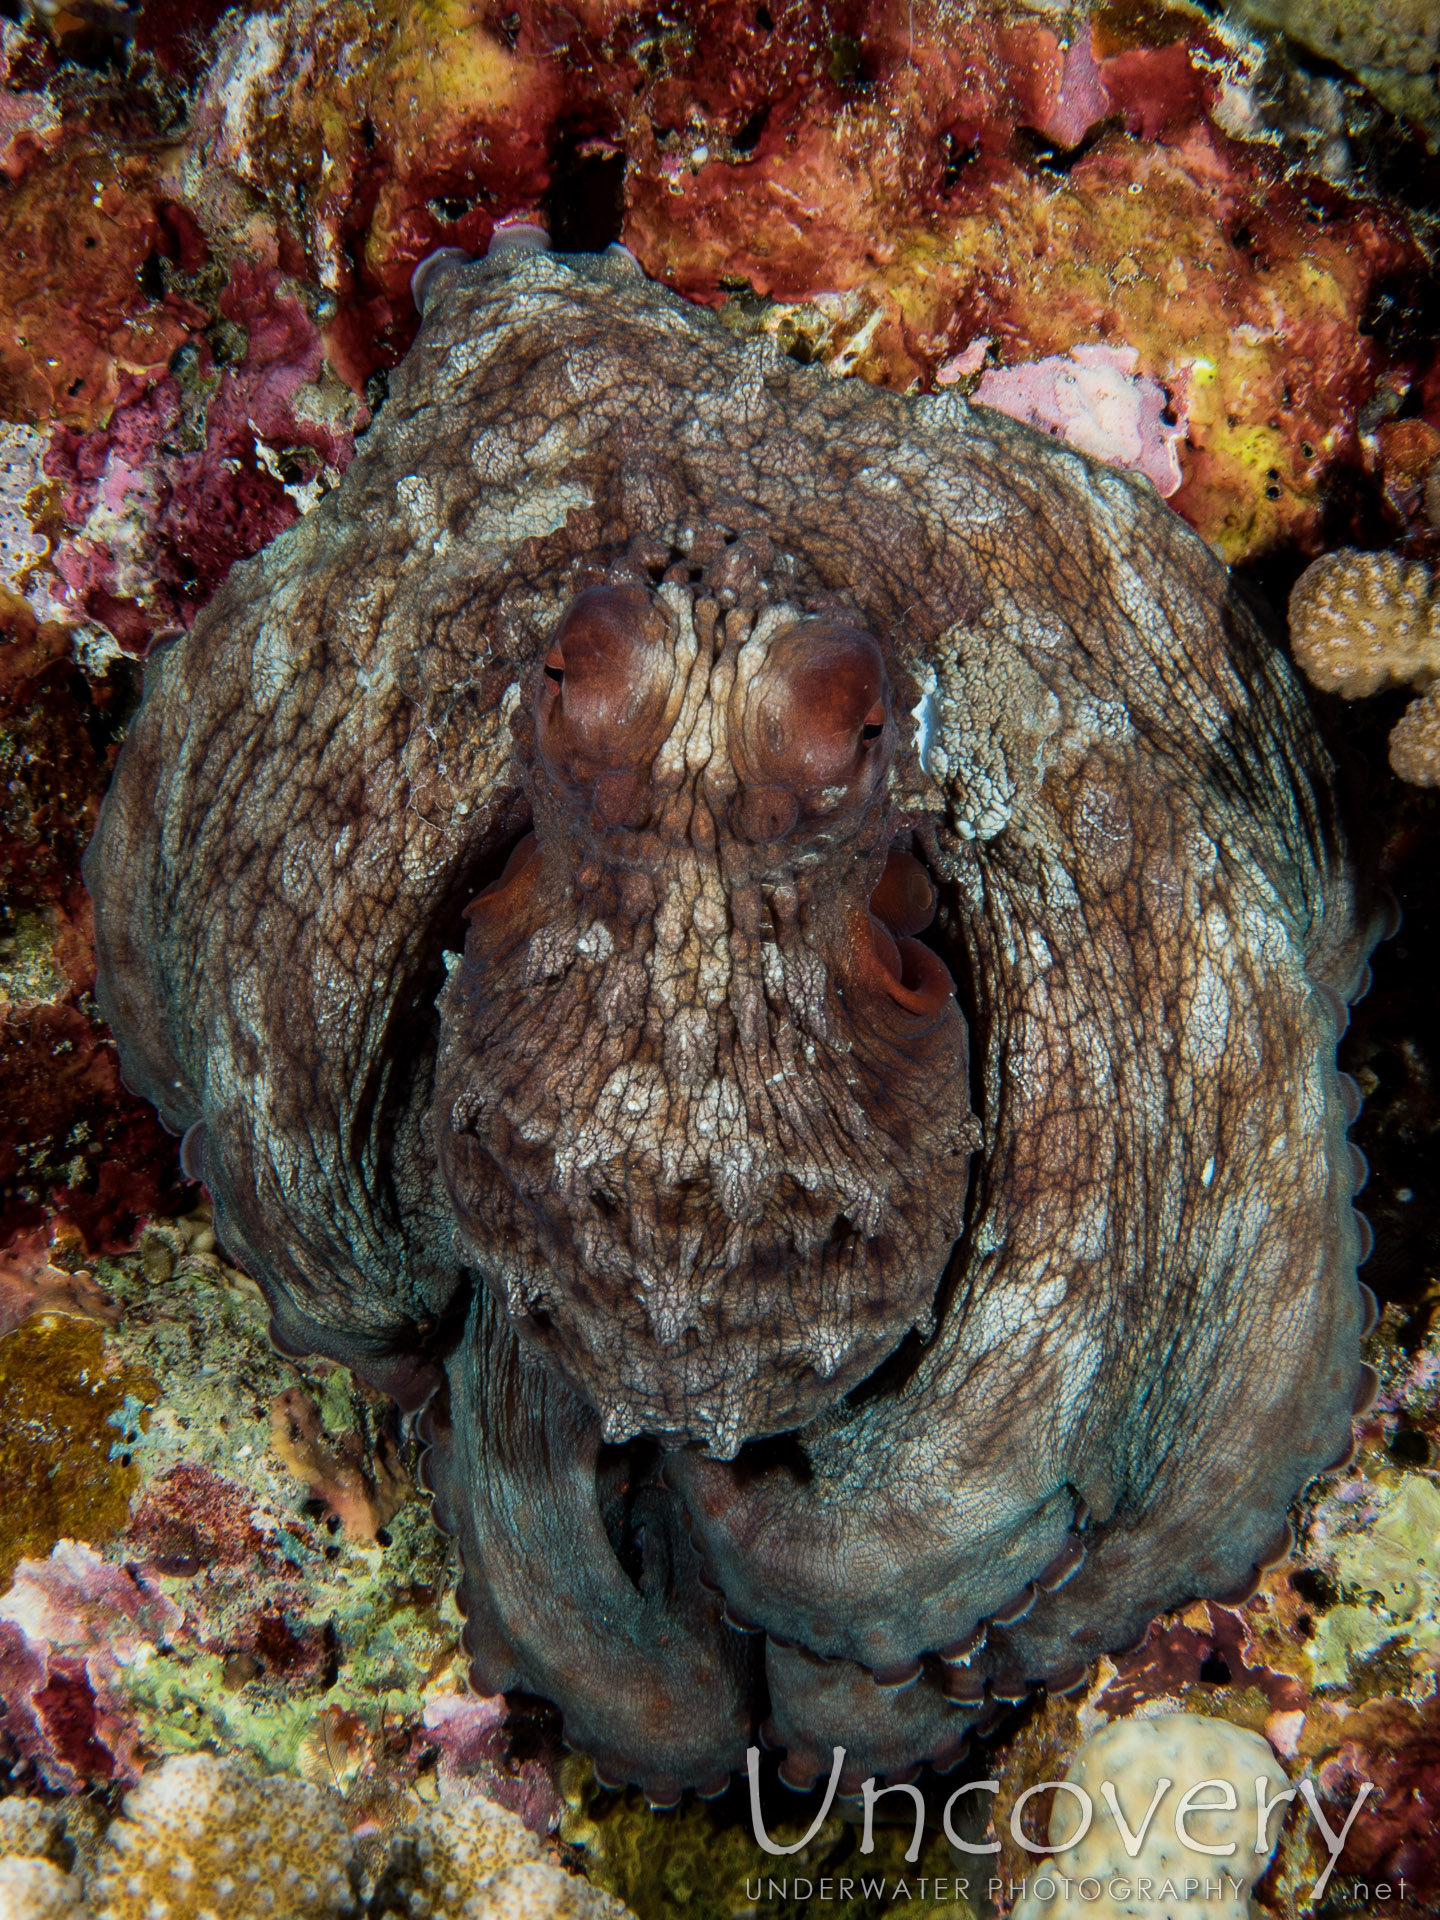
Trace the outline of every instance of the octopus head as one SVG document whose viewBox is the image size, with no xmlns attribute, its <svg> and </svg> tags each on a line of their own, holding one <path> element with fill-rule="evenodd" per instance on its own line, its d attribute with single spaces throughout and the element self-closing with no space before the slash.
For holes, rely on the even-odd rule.
<svg viewBox="0 0 1440 1920">
<path fill-rule="evenodd" d="M 966 1028 L 945 963 L 917 938 L 934 914 L 935 892 L 889 791 L 897 740 L 896 693 L 880 641 L 851 612 L 768 603 L 740 608 L 700 586 L 607 583 L 583 589 L 558 618 L 515 747 L 534 825 L 470 908 L 466 951 L 446 990 L 434 1124 L 442 1171 L 467 1253 L 522 1335 L 598 1409 L 612 1441 L 643 1431 L 731 1456 L 746 1439 L 801 1424 L 866 1377 L 915 1327 L 924 1332 L 960 1224 L 976 1128 L 969 1109 Z"/>
</svg>

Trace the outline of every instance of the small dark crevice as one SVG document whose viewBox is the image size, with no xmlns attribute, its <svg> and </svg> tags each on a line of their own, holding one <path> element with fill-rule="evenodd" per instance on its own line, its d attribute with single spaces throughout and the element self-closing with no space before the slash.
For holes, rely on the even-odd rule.
<svg viewBox="0 0 1440 1920">
<path fill-rule="evenodd" d="M 337 1629 L 334 1620 L 327 1620 L 323 1629 L 324 1663 L 320 1681 L 321 1692 L 330 1690 L 338 1680 L 341 1662 L 341 1646 Z"/>
<path fill-rule="evenodd" d="M 473 209 L 475 202 L 473 197 L 460 194 L 441 194 L 432 197 L 427 203 L 427 208 L 440 225 L 453 225 L 459 222 Z"/>
<path fill-rule="evenodd" d="M 149 300 L 158 301 L 164 298 L 167 288 L 164 258 L 157 252 L 151 251 L 136 273 L 142 291 Z"/>
<path fill-rule="evenodd" d="M 845 1404 L 851 1408 L 860 1407 L 872 1400 L 898 1393 L 917 1369 L 928 1343 L 913 1327 L 892 1352 L 845 1396 Z"/>
<path fill-rule="evenodd" d="M 364 384 L 364 396 L 373 421 L 389 397 L 389 379 L 387 370 L 381 369 L 369 375 Z"/>
<path fill-rule="evenodd" d="M 1435 1454 L 1428 1436 L 1420 1429 L 1402 1428 L 1393 1435 L 1389 1443 L 1388 1450 L 1392 1460 L 1398 1465 L 1407 1468 L 1429 1468 Z"/>
<path fill-rule="evenodd" d="M 623 151 L 596 151 L 591 143 L 563 136 L 553 156 L 551 183 L 543 204 L 552 247 L 559 253 L 595 253 L 620 240 L 623 228 L 626 157 Z"/>
<path fill-rule="evenodd" d="M 506 1694 L 507 1716 L 505 1726 L 507 1750 L 511 1766 L 518 1770 L 527 1760 L 535 1760 L 553 1766 L 562 1743 L 562 1725 L 560 1713 L 549 1701 L 520 1689 Z"/>
<path fill-rule="evenodd" d="M 1440 266 L 1421 273 L 1406 270 L 1379 278 L 1372 288 L 1358 330 L 1373 340 L 1378 355 L 1387 365 L 1413 357 L 1427 356 L 1440 329 Z"/>
<path fill-rule="evenodd" d="M 944 134 L 941 149 L 942 160 L 941 187 L 947 191 L 953 189 L 959 182 L 965 170 L 979 158 L 981 150 L 978 140 L 961 141 L 953 131 L 948 131 Z"/>
<path fill-rule="evenodd" d="M 770 116 L 771 106 L 767 103 L 752 113 L 739 130 L 732 138 L 730 144 L 733 151 L 740 154 L 750 154 L 757 147 Z"/>
<path fill-rule="evenodd" d="M 1078 142 L 1068 147 L 1048 138 L 1031 128 L 1018 127 L 1015 136 L 1021 155 L 1047 172 L 1061 176 L 1068 175 L 1075 165 L 1089 154 L 1115 123 L 1113 119 L 1100 121 L 1090 128 Z"/>
<path fill-rule="evenodd" d="M 1310 1568 L 1301 1568 L 1289 1573 L 1289 1583 L 1293 1591 L 1316 1612 L 1323 1612 L 1337 1604 L 1340 1598 L 1340 1592 L 1334 1581 L 1322 1571 Z"/>
<path fill-rule="evenodd" d="M 788 1472 L 799 1486 L 809 1484 L 813 1477 L 813 1467 L 797 1433 L 789 1432 L 748 1442 L 741 1448 L 734 1461 L 732 1471 L 737 1483 L 742 1486 L 774 1471 Z"/>
<path fill-rule="evenodd" d="M 596 1464 L 596 1502 L 614 1556 L 637 1592 L 641 1590 L 645 1559 L 646 1527 L 640 1497 L 653 1488 L 661 1453 L 656 1441 L 640 1438 L 620 1445 L 601 1444 Z"/>
<path fill-rule="evenodd" d="M 868 60 L 862 40 L 850 34 L 836 33 L 830 40 L 829 78 L 837 85 L 847 90 L 859 91 L 873 86 L 875 75 Z"/>
</svg>

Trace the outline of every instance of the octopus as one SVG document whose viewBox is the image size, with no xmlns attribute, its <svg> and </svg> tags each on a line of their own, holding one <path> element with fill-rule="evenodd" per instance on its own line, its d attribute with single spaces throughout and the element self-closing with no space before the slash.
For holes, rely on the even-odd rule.
<svg viewBox="0 0 1440 1920">
<path fill-rule="evenodd" d="M 721 1790 L 759 1737 L 799 1788 L 844 1762 L 840 1786 L 948 1764 L 1036 1684 L 1063 1691 L 1188 1597 L 1239 1598 L 1286 1548 L 1289 1502 L 1344 1452 L 1374 1376 L 1361 1365 L 1364 1162 L 1346 1139 L 1359 1102 L 1335 1049 L 1385 919 L 1349 852 L 1336 775 L 1283 652 L 1154 487 L 950 393 L 902 397 L 800 365 L 647 280 L 624 251 L 569 257 L 515 245 L 426 275 L 421 329 L 341 485 L 229 579 L 189 632 L 154 650 L 88 859 L 105 1011 L 130 1085 L 154 1103 L 212 1198 L 221 1241 L 266 1291 L 277 1346 L 345 1363 L 417 1416 L 436 1518 L 458 1541 L 465 1648 L 477 1688 L 543 1696 L 604 1781 L 637 1783 L 656 1805 Z"/>
</svg>

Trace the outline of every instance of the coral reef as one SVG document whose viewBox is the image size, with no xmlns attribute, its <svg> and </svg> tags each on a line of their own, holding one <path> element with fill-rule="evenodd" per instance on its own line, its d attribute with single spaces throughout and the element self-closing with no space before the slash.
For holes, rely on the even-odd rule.
<svg viewBox="0 0 1440 1920">
<path fill-rule="evenodd" d="M 107 1832 L 95 1878 L 94 1905 L 99 1920 L 181 1920 L 208 1911 L 229 1920 L 271 1911 L 292 1920 L 337 1920 L 348 1889 L 345 1861 L 348 1834 L 334 1798 L 302 1782 L 282 1779 L 260 1780 L 207 1754 L 166 1760 L 127 1795 L 122 1813 Z"/>
<path fill-rule="evenodd" d="M 1440 598 L 1428 567 L 1419 562 L 1406 563 L 1393 554 L 1340 550 L 1322 556 L 1303 572 L 1290 597 L 1290 627 L 1295 659 L 1314 685 L 1353 701 L 1391 685 L 1411 685 L 1423 691 L 1394 726 L 1390 739 L 1390 764 L 1398 776 L 1419 786 L 1440 785 L 1440 693 L 1426 691 L 1440 678 Z"/>
<path fill-rule="evenodd" d="M 267 1777 L 209 1754 L 171 1758 L 145 1772 L 84 1862 L 69 1870 L 52 1856 L 67 1849 L 64 1815 L 0 1820 L 0 1911 L 7 1920 L 257 1920 L 359 1920 L 541 1920 L 628 1920 L 629 1907 L 560 1866 L 518 1816 L 482 1799 L 436 1805 L 389 1831 L 380 1849 L 359 1847 L 349 1832 L 338 1794 L 294 1779 Z"/>
<path fill-rule="evenodd" d="M 1289 1782 L 1266 1739 L 1223 1720 L 1194 1714 L 1162 1714 L 1113 1722 L 1084 1741 L 1067 1768 L 1063 1779 L 1088 1797 L 1056 1790 L 1047 1836 L 1057 1855 L 1037 1863 L 1036 1882 L 1049 1888 L 1048 1896 L 1028 1895 L 1015 1907 L 1015 1920 L 1040 1920 L 1059 1898 L 1058 1872 L 1080 1881 L 1095 1879 L 1101 1892 L 1087 1907 L 1100 1920 L 1118 1920 L 1132 1911 L 1139 1881 L 1148 1880 L 1175 1920 L 1250 1920 L 1249 1890 L 1267 1869 L 1287 1803 L 1276 1796 Z M 1256 1793 L 1262 1781 L 1267 1802 L 1275 1801 L 1264 1827 L 1265 1850 L 1257 1844 Z M 1187 1885 L 1196 1895 L 1207 1882 L 1214 1891 L 1187 1899 Z M 1224 1855 L 1226 1873 L 1222 1879 L 1215 1860 Z"/>
<path fill-rule="evenodd" d="M 1440 148 L 1440 23 L 1431 0 L 1235 0 L 1235 10 L 1251 21 L 1278 28 L 1310 52 L 1351 72 L 1391 111 L 1414 120 L 1433 147 Z"/>
<path fill-rule="evenodd" d="M 416 329 L 409 271 L 440 243 L 482 252 L 498 220 L 538 217 L 562 248 L 620 241 L 740 338 L 904 391 L 1015 393 L 1041 424 L 1150 473 L 1171 502 L 1278 610 L 1302 564 L 1324 549 L 1389 549 L 1400 572 L 1440 564 L 1440 393 L 1432 217 L 1437 131 L 1433 9 L 1412 0 L 1075 5 L 689 4 L 656 15 L 615 1 L 280 1 L 257 8 L 81 0 L 0 10 L 0 1333 L 21 1332 L 0 1388 L 36 1455 L 4 1451 L 0 1547 L 19 1560 L 0 1626 L 0 1773 L 13 1796 L 63 1795 L 65 1835 L 11 1869 L 1 1901 L 74 1899 L 85 1817 L 170 1753 L 210 1750 L 341 1791 L 372 1889 L 387 1842 L 435 1792 L 500 1794 L 540 1832 L 557 1819 L 555 1726 L 529 1702 L 468 1694 L 453 1660 L 452 1570 L 411 1487 L 414 1437 L 343 1370 L 276 1358 L 256 1293 L 223 1257 L 179 1165 L 178 1145 L 126 1089 L 94 1001 L 90 917 L 77 866 L 152 644 L 191 623 L 230 569 L 333 490 Z M 1303 1502 L 1298 1553 L 1243 1609 L 1201 1604 L 1160 1621 L 1141 1650 L 1100 1664 L 1083 1692 L 1006 1719 L 973 1760 L 1017 1787 L 1057 1773 L 1097 1725 L 1165 1703 L 1262 1731 L 1332 1809 L 1373 1784 L 1325 1911 L 1417 1916 L 1440 1903 L 1436 1608 L 1424 1541 L 1440 1433 L 1434 1347 L 1437 1095 L 1433 793 L 1389 781 L 1384 743 L 1404 695 L 1386 691 L 1327 717 L 1359 761 L 1377 865 L 1401 891 L 1407 917 L 1341 1047 L 1366 1103 L 1353 1134 L 1370 1161 L 1371 1282 L 1391 1307 L 1368 1354 L 1385 1379 L 1355 1464 Z M 565 1821 L 595 1877 L 653 1920 L 731 1915 L 759 1858 L 735 1796 L 658 1816 L 569 1761 Z M 1307 1910 L 1314 1849 L 1288 1826 L 1256 1910 L 1288 1920 Z M 1409 779 L 1440 765 L 1440 703 L 1425 690 L 1395 725 L 1396 765 Z M 804 1871 L 854 1861 L 855 1813 L 847 1808 L 792 1863 Z M 623 1544 L 637 1492 L 616 1480 L 607 1514 Z M 940 1911 L 855 1896 L 854 1915 Z M 933 1829 L 917 1872 L 956 1865 Z M 0 1832 L 45 1802 L 0 1798 Z M 881 1827 L 877 1860 L 896 1866 L 905 1838 Z M 1406 1878 L 1409 1903 L 1354 1890 Z M 1000 1824 L 1007 1873 L 1034 1875 Z"/>
<path fill-rule="evenodd" d="M 631 1910 L 610 1894 L 565 1871 L 544 1855 L 538 1841 L 518 1818 L 488 1803 L 473 1801 L 463 1805 L 442 1806 L 423 1813 L 392 1847 L 391 1860 L 370 1907 L 380 1920 L 391 1914 L 402 1920 L 421 1913 L 439 1920 L 558 1920 L 625 1920 Z"/>
<path fill-rule="evenodd" d="M 95 1324 L 60 1313 L 40 1313 L 0 1339 L 0 1578 L 7 1582 L 24 1555 L 44 1555 L 65 1535 L 105 1542 L 124 1526 L 139 1475 L 127 1451 L 116 1454 L 116 1440 L 135 1442 L 144 1428 L 146 1406 L 155 1398 L 155 1383 L 139 1369 L 126 1367 Z"/>
<path fill-rule="evenodd" d="M 446 1552 L 413 1494 L 377 1529 L 347 1534 L 341 1508 L 354 1486 L 390 1486 L 398 1446 L 393 1417 L 336 1368 L 301 1371 L 269 1349 L 264 1309 L 252 1284 L 218 1257 L 207 1212 L 148 1229 L 138 1254 L 94 1263 L 108 1303 L 106 1324 L 56 1312 L 26 1320 L 0 1346 L 31 1357 L 8 1390 L 28 1424 L 15 1426 L 17 1470 L 41 1479 L 49 1505 L 25 1494 L 6 1504 L 21 1561 L 0 1607 L 0 1753 L 15 1781 L 68 1792 L 132 1784 L 152 1756 L 212 1749 L 326 1785 L 342 1780 L 356 1808 L 381 1814 L 444 1781 L 448 1792 L 495 1794 L 543 1831 L 559 1814 L 543 1740 L 528 1759 L 510 1757 L 504 1701 L 467 1697 L 455 1663 L 456 1618 Z M 273 1405 L 289 1395 L 321 1409 L 323 1444 L 357 1476 L 314 1491 L 272 1451 Z M 55 1528 L 95 1542 L 53 1541 Z"/>
</svg>

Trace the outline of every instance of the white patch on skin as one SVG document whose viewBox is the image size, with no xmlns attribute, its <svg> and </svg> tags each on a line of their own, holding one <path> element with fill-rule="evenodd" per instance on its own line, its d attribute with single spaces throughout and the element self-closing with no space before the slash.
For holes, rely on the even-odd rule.
<svg viewBox="0 0 1440 1920">
<path fill-rule="evenodd" d="M 670 731 L 653 762 L 652 779 L 658 790 L 671 793 L 679 788 L 684 779 L 688 740 L 708 691 L 708 663 L 698 671 L 699 642 L 693 624 L 689 596 L 674 583 L 660 588 L 657 596 L 671 618 L 674 636 L 672 655 L 673 684 L 681 689 L 679 706 Z"/>
<path fill-rule="evenodd" d="M 741 370 L 724 393 L 710 403 L 717 412 L 728 418 L 746 420 L 757 418 L 763 414 L 768 398 L 765 382 L 765 372 L 775 361 L 776 354 L 752 347 L 747 348 Z"/>
<path fill-rule="evenodd" d="M 778 945 L 772 941 L 765 941 L 760 945 L 762 977 L 767 995 L 772 1001 L 783 1001 L 785 987 L 783 959 Z"/>
<path fill-rule="evenodd" d="M 1224 975 L 1207 955 L 1201 958 L 1197 971 L 1195 985 L 1185 1017 L 1185 1028 L 1187 1048 L 1198 1071 L 1207 1075 L 1213 1074 L 1224 1060 L 1231 1027 L 1231 1002 Z"/>
<path fill-rule="evenodd" d="M 525 986 L 534 986 L 562 975 L 570 963 L 574 952 L 574 933 L 561 928 L 546 926 L 537 931 L 528 943 L 522 973 Z"/>
<path fill-rule="evenodd" d="M 572 391 L 580 402 L 585 402 L 606 394 L 615 386 L 620 370 L 613 355 L 600 346 L 573 347 L 566 353 L 563 364 L 566 377 Z"/>
<path fill-rule="evenodd" d="M 886 452 L 883 484 L 868 468 L 859 475 L 879 491 L 893 492 L 898 484 L 905 491 L 921 491 L 932 515 L 947 526 L 997 527 L 1011 522 L 1021 509 L 1014 495 L 993 485 L 978 467 L 959 472 L 948 461 L 936 459 L 934 449 L 909 440 Z"/>
<path fill-rule="evenodd" d="M 1096 701 L 1085 699 L 1077 703 L 1074 712 L 1074 726 L 1077 734 L 1091 741 L 1124 744 L 1131 742 L 1135 737 L 1127 707 L 1120 701 Z"/>
<path fill-rule="evenodd" d="M 596 920 L 578 936 L 575 949 L 580 958 L 593 965 L 603 963 L 614 952 L 614 940 L 609 928 L 604 922 Z"/>
<path fill-rule="evenodd" d="M 1039 928 L 1028 924 L 1024 931 L 1024 936 L 1031 961 L 1036 973 L 1044 973 L 1054 965 L 1054 958 L 1051 950 Z"/>
<path fill-rule="evenodd" d="M 1049 654 L 1067 651 L 1073 644 L 1073 633 L 1059 619 L 1049 613 L 1035 613 L 1019 610 L 1015 631 L 1022 646 Z"/>
<path fill-rule="evenodd" d="M 442 390 L 452 394 L 462 381 L 487 364 L 499 350 L 503 336 L 496 330 L 462 340 L 449 349 L 437 377 L 437 383 L 447 376 L 451 377 Z"/>
<path fill-rule="evenodd" d="M 267 711 L 277 705 L 283 693 L 308 661 L 311 649 L 307 643 L 296 650 L 293 635 L 306 632 L 304 621 L 293 615 L 303 592 L 303 583 L 296 579 L 277 591 L 254 642 L 252 654 L 251 691 L 257 711 Z"/>
<path fill-rule="evenodd" d="M 806 946 L 781 954 L 786 996 L 807 1029 L 817 1038 L 830 1039 L 826 997 L 827 971 L 821 959 Z"/>
<path fill-rule="evenodd" d="M 426 477 L 406 476 L 396 482 L 397 506 L 418 538 L 432 534 L 437 530 L 438 502 L 433 484 Z"/>
<path fill-rule="evenodd" d="M 963 1351 L 974 1354 L 987 1354 L 998 1348 L 1010 1349 L 1012 1360 L 1018 1362 L 1021 1356 L 1020 1341 L 1026 1350 L 1036 1345 L 1042 1330 L 1042 1313 L 1037 1309 L 1036 1298 L 1017 1280 L 1010 1285 L 985 1292 L 965 1313 L 960 1329 L 963 1339 Z"/>
<path fill-rule="evenodd" d="M 922 681 L 921 700 L 909 711 L 916 724 L 914 748 L 922 770 L 928 774 L 933 772 L 930 758 L 932 742 L 937 726 L 938 714 L 934 697 L 937 689 L 937 681 L 933 668 L 927 666 Z"/>
<path fill-rule="evenodd" d="M 947 782 L 952 825 L 961 839 L 991 840 L 1008 826 L 1018 807 L 1037 787 L 1063 736 L 1061 708 L 1056 697 L 1023 659 L 1016 656 L 1007 611 L 997 610 L 976 628 L 955 626 L 942 636 L 937 646 L 936 728 L 928 759 L 936 778 Z"/>
<path fill-rule="evenodd" d="M 509 550 L 529 538 L 541 538 L 563 527 L 570 513 L 587 509 L 594 504 L 589 491 L 575 483 L 563 483 L 529 493 L 506 509 L 499 506 L 486 506 L 481 551 Z"/>
<path fill-rule="evenodd" d="M 803 1350 L 818 1376 L 823 1379 L 831 1378 L 845 1364 L 853 1344 L 842 1327 L 822 1317 L 811 1324 Z"/>
</svg>

